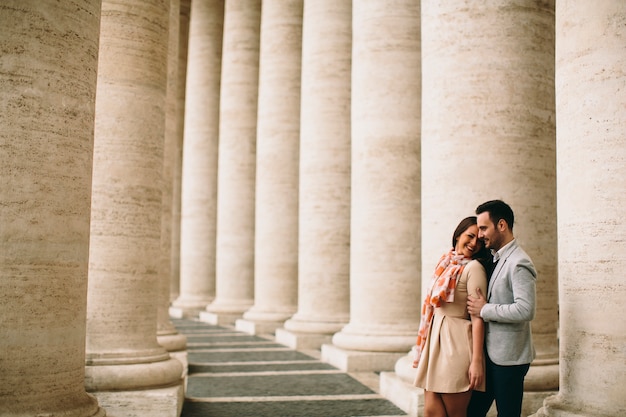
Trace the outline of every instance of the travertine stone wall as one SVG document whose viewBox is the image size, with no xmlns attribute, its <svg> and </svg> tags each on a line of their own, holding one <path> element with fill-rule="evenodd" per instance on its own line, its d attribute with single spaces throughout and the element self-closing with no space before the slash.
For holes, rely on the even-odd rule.
<svg viewBox="0 0 626 417">
<path fill-rule="evenodd" d="M 176 356 L 186 364 L 186 356 L 183 352 L 186 347 L 186 337 L 178 332 L 169 318 L 170 294 L 170 288 L 172 269 L 172 259 L 171 255 L 172 241 L 172 221 L 174 170 L 176 165 L 178 136 L 177 110 L 178 60 L 180 0 L 170 0 L 169 17 L 167 66 L 167 79 L 165 103 L 165 132 L 163 152 L 163 182 L 162 189 L 161 240 L 161 260 L 158 273 L 159 281 L 159 286 L 157 298 L 157 342 L 171 352 L 177 352 Z"/>
<path fill-rule="evenodd" d="M 95 399 L 85 391 L 84 376 L 87 282 L 94 115 L 100 15 L 100 1 L 68 1 L 55 5 L 37 1 L 7 0 L 0 5 L 0 188 L 0 401 L 0 414 L 7 416 L 61 415 L 69 417 L 105 416 Z"/>
<path fill-rule="evenodd" d="M 161 253 L 162 184 L 169 11 L 169 0 L 141 1 L 103 1 L 96 106 L 87 318 L 86 363 L 85 385 L 114 416 L 138 415 L 146 411 L 140 399 L 152 395 L 151 389 L 170 387 L 168 404 L 161 409 L 150 409 L 150 416 L 168 416 L 179 407 L 182 399 L 182 365 L 157 343 L 157 307 Z"/>
<path fill-rule="evenodd" d="M 352 2 L 348 0 L 324 0 L 304 3 L 301 122 L 300 139 L 298 281 L 298 311 L 285 325 L 285 329 L 297 335 L 312 336 L 318 334 L 328 339 L 348 322 L 349 316 L 350 224 L 350 105 L 352 26 Z M 319 342 L 307 347 L 320 347 Z"/>
<path fill-rule="evenodd" d="M 181 315 L 195 316 L 211 302 L 215 295 L 215 272 L 218 140 L 220 83 L 224 8 L 224 0 L 192 1 L 190 16 L 183 155 L 181 202 L 181 235 L 180 294 L 178 299 L 174 301 L 173 306 L 181 311 Z"/>
<path fill-rule="evenodd" d="M 626 164 L 626 128 L 624 124 L 624 112 L 626 108 L 626 56 L 624 49 L 626 34 L 626 3 L 615 0 L 588 2 L 580 0 L 557 1 L 556 16 L 556 104 L 557 112 L 559 275 L 560 300 L 560 389 L 557 395 L 547 399 L 537 416 L 577 417 L 626 416 L 626 398 L 623 391 L 626 384 L 625 364 L 626 327 L 624 323 L 626 290 L 623 273 L 626 268 L 625 249 L 626 224 L 624 220 Z"/>
<path fill-rule="evenodd" d="M 474 4 L 471 8 L 457 2 L 426 2 L 422 4 L 423 92 L 422 163 L 422 219 L 423 229 L 422 272 L 423 288 L 429 284 L 436 260 L 449 248 L 452 232 L 461 219 L 474 213 L 476 206 L 485 201 L 500 198 L 510 204 L 516 215 L 514 233 L 521 245 L 531 256 L 538 270 L 537 291 L 537 313 L 532 325 L 537 357 L 526 379 L 526 389 L 539 392 L 556 389 L 558 384 L 558 352 L 556 329 L 558 322 L 556 204 L 555 112 L 554 103 L 554 5 L 552 1 L 522 1 L 501 0 Z"/>
<path fill-rule="evenodd" d="M 209 318 L 214 324 L 232 323 L 254 304 L 254 237 L 257 102 L 258 95 L 261 0 L 226 0 L 225 13 L 220 110 L 219 155 L 216 268 L 216 298 L 207 308 Z"/>
<path fill-rule="evenodd" d="M 353 2 L 352 93 L 352 145 L 350 299 L 350 323 L 333 337 L 333 345 L 345 350 L 384 352 L 406 352 L 414 342 L 419 314 L 420 195 L 420 24 L 419 5 L 414 1 L 374 2 L 362 0 Z"/>
<path fill-rule="evenodd" d="M 257 139 L 255 240 L 255 279 L 254 306 L 243 315 L 245 321 L 237 324 L 241 330 L 250 332 L 271 331 L 278 327 L 295 312 L 297 305 L 298 210 L 298 170 L 300 110 L 301 47 L 303 0 L 265 0 L 262 7 Z"/>
<path fill-rule="evenodd" d="M 187 67 L 190 3 L 191 0 L 180 0 L 179 25 L 178 68 L 177 76 L 178 80 L 176 88 L 177 93 L 176 114 L 176 128 L 177 140 L 175 145 L 175 149 L 171 151 L 175 153 L 173 164 L 173 176 L 172 195 L 173 203 L 172 208 L 171 243 L 171 263 L 170 302 L 174 301 L 178 298 L 180 290 L 180 238 L 181 204 L 182 158 L 184 131 L 185 93 L 186 89 Z"/>
</svg>

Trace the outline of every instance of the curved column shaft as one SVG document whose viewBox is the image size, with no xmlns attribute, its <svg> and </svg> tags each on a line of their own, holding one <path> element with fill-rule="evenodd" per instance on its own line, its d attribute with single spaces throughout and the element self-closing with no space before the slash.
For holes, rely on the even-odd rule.
<svg viewBox="0 0 626 417">
<path fill-rule="evenodd" d="M 219 171 L 216 264 L 216 300 L 206 308 L 215 324 L 227 323 L 231 324 L 253 305 L 254 289 L 254 219 L 257 110 L 261 5 L 261 0 L 227 0 L 225 10 L 224 38 L 221 93 L 220 119 Z"/>
<path fill-rule="evenodd" d="M 103 2 L 96 110 L 87 322 L 87 363 L 85 383 L 89 391 L 93 391 L 102 403 L 114 410 L 132 409 L 141 403 L 128 399 L 126 392 L 144 390 L 146 397 L 152 388 L 172 386 L 174 403 L 181 387 L 182 366 L 157 343 L 156 336 L 159 277 L 158 273 L 161 260 L 161 235 L 163 152 L 167 58 L 169 0 L 151 2 L 131 1 L 121 4 L 113 0 Z M 154 409 L 152 415 L 163 415 Z"/>
<path fill-rule="evenodd" d="M 300 98 L 301 41 L 303 0 L 267 0 L 263 2 L 261 28 L 261 43 L 257 135 L 256 198 L 255 235 L 255 295 L 254 306 L 244 314 L 244 319 L 257 325 L 264 323 L 269 327 L 263 330 L 274 330 L 295 312 L 297 302 L 298 176 L 298 157 Z"/>
<path fill-rule="evenodd" d="M 285 329 L 295 332 L 332 335 L 348 323 L 349 315 L 350 199 L 350 94 L 352 1 L 348 0 L 306 1 L 304 6 L 301 127 L 300 142 L 298 311 L 285 325 Z"/>
<path fill-rule="evenodd" d="M 556 186 L 554 104 L 554 18 L 552 5 L 548 2 L 525 1 L 522 8 L 517 1 L 501 0 L 468 8 L 456 3 L 425 2 L 422 7 L 423 25 L 423 116 L 422 141 L 423 181 L 422 204 L 423 241 L 430 243 L 423 246 L 422 269 L 423 288 L 429 283 L 436 260 L 448 248 L 453 229 L 461 219 L 474 213 L 476 206 L 484 201 L 500 198 L 510 204 L 515 213 L 514 235 L 531 257 L 538 271 L 536 317 L 532 324 L 537 358 L 526 378 L 526 388 L 532 391 L 554 390 L 558 383 L 556 324 L 558 320 L 558 303 L 556 265 Z M 532 406 L 527 395 L 525 409 Z"/>
<path fill-rule="evenodd" d="M 419 314 L 418 297 L 419 293 L 420 199 L 420 23 L 419 5 L 412 1 L 394 1 L 393 7 L 386 3 L 363 1 L 353 1 L 352 112 L 352 161 L 350 293 L 350 323 L 333 337 L 333 345 L 343 349 L 380 352 L 407 352 L 415 338 L 415 321 Z"/>
<path fill-rule="evenodd" d="M 0 12 L 2 35 L 0 39 L 0 192 L 0 363 L 0 414 L 7 417 L 42 415 L 76 417 L 101 417 L 106 414 L 84 387 L 85 333 L 93 131 L 100 15 L 100 1 L 74 1 L 55 4 L 16 0 L 3 2 Z"/>
<path fill-rule="evenodd" d="M 626 4 L 620 1 L 589 2 L 570 0 L 557 2 L 556 17 L 556 103 L 557 113 L 559 276 L 560 301 L 560 386 L 558 395 L 547 399 L 537 416 L 577 417 L 582 415 L 592 417 L 626 415 L 624 360 L 626 337 L 623 272 L 626 268 L 624 235 L 626 237 L 624 179 L 626 175 L 626 128 L 624 124 L 624 109 L 626 105 L 626 88 L 624 43 L 626 28 L 622 23 L 626 18 Z"/>
<path fill-rule="evenodd" d="M 210 0 L 191 2 L 184 133 L 181 202 L 181 227 L 180 296 L 172 305 L 181 311 L 181 315 L 196 315 L 210 303 L 215 295 L 215 276 L 217 169 L 220 81 L 224 8 L 224 0 Z"/>
<path fill-rule="evenodd" d="M 178 63 L 176 93 L 176 132 L 177 138 L 174 149 L 173 164 L 172 205 L 171 248 L 172 270 L 170 286 L 170 301 L 174 301 L 178 298 L 180 291 L 180 239 L 181 205 L 182 156 L 184 129 L 185 96 L 187 65 L 187 58 L 189 31 L 190 0 L 181 0 L 179 14 Z"/>
<path fill-rule="evenodd" d="M 172 221 L 174 170 L 176 165 L 178 136 L 177 109 L 178 66 L 179 24 L 180 0 L 170 0 L 167 66 L 167 79 L 165 109 L 165 133 L 163 153 L 163 175 L 162 198 L 161 231 L 161 260 L 158 272 L 159 282 L 157 309 L 157 339 L 160 345 L 164 346 L 170 352 L 176 351 L 179 360 L 184 360 L 185 355 L 179 351 L 184 351 L 186 347 L 186 337 L 178 333 L 169 316 L 170 294 L 170 287 L 172 271 L 172 259 L 171 255 L 172 241 Z"/>
</svg>

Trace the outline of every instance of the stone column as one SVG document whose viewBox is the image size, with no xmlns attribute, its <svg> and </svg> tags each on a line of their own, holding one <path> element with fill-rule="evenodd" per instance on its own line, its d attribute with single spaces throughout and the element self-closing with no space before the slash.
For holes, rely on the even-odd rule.
<svg viewBox="0 0 626 417">
<path fill-rule="evenodd" d="M 169 0 L 116 2 L 105 0 L 102 6 L 102 15 L 96 108 L 87 319 L 86 362 L 85 387 L 98 398 L 100 403 L 116 417 L 141 415 L 148 412 L 152 416 L 170 416 L 181 408 L 183 399 L 182 364 L 157 343 L 157 313 L 161 243 L 163 152 L 167 62 Z"/>
<path fill-rule="evenodd" d="M 33 1 L 4 1 L 0 9 L 0 51 L 0 240 L 0 399 L 0 414 L 7 417 L 51 415 L 72 417 L 105 416 L 96 399 L 85 392 L 84 377 L 86 310 L 93 130 L 100 16 L 100 1 L 73 1 L 55 5 Z"/>
<path fill-rule="evenodd" d="M 177 104 L 178 66 L 179 22 L 180 0 L 170 0 L 169 19 L 167 67 L 167 79 L 165 109 L 165 132 L 163 152 L 163 175 L 162 198 L 161 231 L 161 260 L 158 272 L 159 284 L 157 311 L 157 339 L 159 344 L 167 349 L 173 357 L 180 360 L 185 370 L 187 366 L 186 337 L 178 332 L 171 321 L 168 312 L 170 301 L 170 286 L 172 270 L 172 259 L 171 255 L 172 241 L 172 218 L 174 170 L 176 164 L 178 136 Z"/>
<path fill-rule="evenodd" d="M 322 346 L 322 359 L 344 370 L 392 370 L 396 360 L 407 352 L 414 342 L 419 314 L 420 194 L 420 23 L 419 2 L 399 0 L 392 4 L 362 0 L 353 2 L 352 108 L 351 254 L 350 265 L 350 323 L 332 338 L 333 345 Z"/>
<path fill-rule="evenodd" d="M 422 2 L 423 95 L 422 130 L 422 207 L 423 241 L 422 272 L 423 290 L 428 284 L 436 261 L 449 246 L 452 232 L 461 219 L 474 213 L 476 206 L 485 201 L 499 198 L 510 204 L 515 213 L 514 233 L 521 245 L 531 256 L 538 271 L 536 317 L 532 324 L 537 357 L 526 378 L 525 415 L 530 414 L 537 403 L 541 404 L 548 391 L 556 390 L 558 383 L 558 352 L 556 328 L 558 321 L 556 206 L 555 126 L 554 89 L 554 11 L 552 2 L 500 0 L 478 4 L 471 8 L 455 3 Z"/>
<path fill-rule="evenodd" d="M 219 156 L 216 269 L 216 298 L 200 316 L 202 320 L 215 324 L 234 324 L 254 303 L 254 237 L 256 141 L 261 5 L 261 0 L 227 0 L 225 7 L 224 37 L 220 113 L 220 133 Z"/>
<path fill-rule="evenodd" d="M 560 304 L 560 385 L 558 395 L 547 398 L 536 416 L 580 417 L 626 416 L 626 399 L 624 395 L 626 330 L 624 323 L 626 290 L 623 273 L 626 268 L 625 249 L 626 224 L 624 220 L 626 164 L 626 128 L 624 124 L 624 109 L 626 105 L 626 57 L 624 50 L 626 7 L 624 2 L 613 0 L 592 3 L 578 0 L 569 0 L 556 3 L 556 86 L 558 177 L 558 245 Z"/>
<path fill-rule="evenodd" d="M 300 142 L 298 311 L 276 334 L 277 341 L 294 348 L 317 349 L 324 343 L 330 343 L 332 335 L 340 330 L 349 321 L 350 195 L 350 102 L 352 17 L 350 0 L 305 1 L 304 8 L 303 39 L 301 127 Z"/>
<path fill-rule="evenodd" d="M 179 25 L 178 68 L 177 76 L 178 80 L 176 87 L 177 94 L 176 113 L 176 131 L 177 139 L 174 151 L 172 196 L 173 202 L 172 208 L 171 245 L 172 272 L 170 286 L 170 301 L 174 301 L 178 298 L 180 290 L 180 233 L 181 211 L 181 197 L 182 157 L 184 130 L 185 97 L 189 30 L 190 0 L 180 0 Z"/>
<path fill-rule="evenodd" d="M 171 313 L 176 317 L 197 316 L 215 297 L 215 271 L 217 188 L 217 166 L 220 82 L 224 9 L 224 0 L 196 1 L 191 3 L 184 132 L 181 199 L 181 226 L 180 293 L 179 298 L 173 302 Z"/>
<path fill-rule="evenodd" d="M 272 332 L 295 312 L 297 304 L 298 211 L 298 148 L 299 140 L 301 45 L 303 0 L 264 0 L 262 8 L 259 92 L 258 105 L 256 187 L 255 242 L 255 283 L 254 304 L 235 325 L 239 330 L 250 333 L 261 333 Z"/>
</svg>

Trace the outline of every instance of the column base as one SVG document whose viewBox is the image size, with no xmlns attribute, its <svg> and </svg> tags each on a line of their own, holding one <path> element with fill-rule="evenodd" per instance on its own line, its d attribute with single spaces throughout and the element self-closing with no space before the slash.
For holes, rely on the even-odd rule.
<svg viewBox="0 0 626 417">
<path fill-rule="evenodd" d="M 176 319 L 194 319 L 199 316 L 200 312 L 204 311 L 204 307 L 182 307 L 170 306 L 168 312 L 170 317 Z"/>
<path fill-rule="evenodd" d="M 234 326 L 237 320 L 242 318 L 243 313 L 221 313 L 203 311 L 199 313 L 199 320 L 206 323 L 217 326 Z"/>
<path fill-rule="evenodd" d="M 526 391 L 541 392 L 554 392 L 559 390 L 559 369 L 558 358 L 550 361 L 534 361 L 531 365 L 524 381 L 524 387 Z"/>
<path fill-rule="evenodd" d="M 296 350 L 305 350 L 320 349 L 322 345 L 331 343 L 332 339 L 332 335 L 328 334 L 306 333 L 293 332 L 279 327 L 275 332 L 275 338 L 277 342 Z"/>
<path fill-rule="evenodd" d="M 380 394 L 405 412 L 410 417 L 423 416 L 423 390 L 409 383 L 393 372 L 380 372 Z"/>
<path fill-rule="evenodd" d="M 176 385 L 183 374 L 183 364 L 178 360 L 172 358 L 166 351 L 167 359 L 149 363 L 105 364 L 85 366 L 85 388 L 89 393 L 105 391 L 126 391 L 145 390 L 157 387 Z"/>
<path fill-rule="evenodd" d="M 376 352 L 366 351 L 346 350 L 330 344 L 321 345 L 321 360 L 345 372 L 363 372 L 367 371 L 371 372 L 386 371 L 392 371 L 397 360 L 406 354 L 406 352 L 401 353 L 395 352 Z"/>
<path fill-rule="evenodd" d="M 157 334 L 157 340 L 158 344 L 164 348 L 169 352 L 182 351 L 186 350 L 187 337 L 179 333 L 172 333 L 168 334 Z"/>
<path fill-rule="evenodd" d="M 243 319 L 238 319 L 235 323 L 236 330 L 252 335 L 256 335 L 267 334 L 273 335 L 276 330 L 283 325 L 284 321 L 255 321 Z"/>
<path fill-rule="evenodd" d="M 183 370 L 181 376 L 181 378 L 186 378 L 188 374 L 188 364 L 189 366 L 188 357 L 188 353 L 185 349 L 185 351 L 170 352 L 170 357 L 177 360 L 182 364 Z"/>
<path fill-rule="evenodd" d="M 68 392 L 62 397 L 55 398 L 51 403 L 49 398 L 42 398 L 42 396 L 32 394 L 28 401 L 21 401 L 23 397 L 18 398 L 14 396 L 2 398 L 2 408 L 0 415 L 10 417 L 51 416 L 74 417 L 106 417 L 107 413 L 95 396 L 90 393 L 73 391 L 75 392 Z"/>
<path fill-rule="evenodd" d="M 208 299 L 186 298 L 180 297 L 176 300 L 175 300 L 169 308 L 169 313 L 170 317 L 179 319 L 188 318 L 197 318 L 200 312 L 205 310 L 207 306 L 211 303 L 212 299 Z"/>
<path fill-rule="evenodd" d="M 95 415 L 89 416 L 92 417 L 106 417 L 106 412 L 103 408 L 99 408 Z"/>
<path fill-rule="evenodd" d="M 157 335 L 157 342 L 169 352 L 170 357 L 176 359 L 182 364 L 183 368 L 181 376 L 182 378 L 186 378 L 188 371 L 188 356 L 186 348 L 187 348 L 187 337 L 178 333 L 173 334 Z"/>
<path fill-rule="evenodd" d="M 100 406 L 107 410 L 108 416 L 119 417 L 134 417 L 139 416 L 162 417 L 176 417 L 181 415 L 184 399 L 184 389 L 182 381 L 178 384 L 171 387 L 132 391 L 101 391 L 91 392 L 98 400 Z"/>
<path fill-rule="evenodd" d="M 528 417 L 593 417 L 595 416 L 602 417 L 609 414 L 604 413 L 600 414 L 591 414 L 587 411 L 566 402 L 560 393 L 557 393 L 544 399 L 543 406 L 536 411 L 536 413 Z"/>
<path fill-rule="evenodd" d="M 399 327 L 395 328 L 382 326 L 369 327 L 348 324 L 339 332 L 334 334 L 333 339 L 333 345 L 341 348 L 347 350 L 379 352 L 393 353 L 397 354 L 396 358 L 398 358 L 407 352 L 415 342 L 415 331 Z M 394 369 L 392 368 L 386 370 Z"/>
<path fill-rule="evenodd" d="M 557 393 L 555 392 L 546 392 L 548 391 L 533 392 L 525 391 L 524 394 L 522 406 L 522 415 L 527 416 L 534 415 L 539 409 L 543 408 L 546 398 L 553 396 Z M 583 415 L 573 414 L 549 414 L 549 416 L 558 416 L 579 417 L 583 417 Z M 584 414 L 584 417 L 592 417 L 588 414 Z M 494 406 L 492 409 L 496 407 Z"/>
<path fill-rule="evenodd" d="M 293 332 L 297 334 L 302 333 L 333 335 L 341 331 L 347 324 L 349 320 L 349 317 L 311 317 L 301 313 L 297 313 L 293 316 L 284 322 L 284 328 L 289 331 Z"/>
<path fill-rule="evenodd" d="M 541 409 L 544 404 L 544 400 L 558 392 L 559 386 L 559 368 L 558 357 L 536 360 L 531 365 L 528 373 L 525 378 L 524 383 L 525 392 L 522 407 L 523 415 L 530 415 Z"/>
<path fill-rule="evenodd" d="M 242 319 L 237 320 L 235 324 L 236 329 L 243 332 L 254 335 L 263 334 L 273 334 L 277 328 L 281 328 L 284 324 L 294 313 L 291 309 L 278 311 L 267 311 L 257 307 L 253 307 L 245 312 Z"/>
</svg>

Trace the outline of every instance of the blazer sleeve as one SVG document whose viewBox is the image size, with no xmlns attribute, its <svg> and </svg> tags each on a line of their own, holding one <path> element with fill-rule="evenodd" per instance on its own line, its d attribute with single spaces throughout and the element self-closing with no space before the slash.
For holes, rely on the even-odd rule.
<svg viewBox="0 0 626 417">
<path fill-rule="evenodd" d="M 528 259 L 521 258 L 509 271 L 508 279 L 510 283 L 510 291 L 507 289 L 508 300 L 504 300 L 499 297 L 494 297 L 485 305 L 481 311 L 481 317 L 487 322 L 516 323 L 527 322 L 534 319 L 536 307 L 536 272 L 532 262 Z"/>
</svg>

